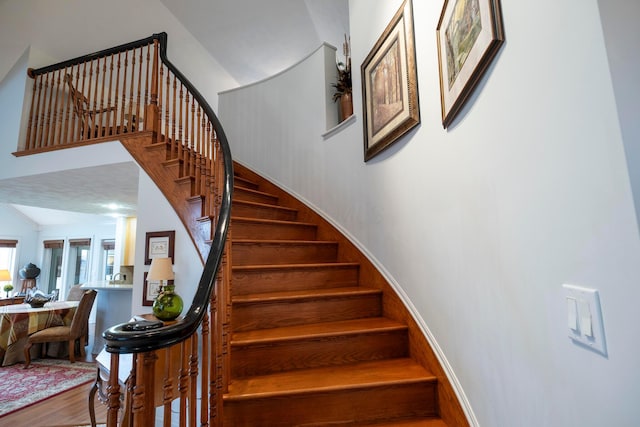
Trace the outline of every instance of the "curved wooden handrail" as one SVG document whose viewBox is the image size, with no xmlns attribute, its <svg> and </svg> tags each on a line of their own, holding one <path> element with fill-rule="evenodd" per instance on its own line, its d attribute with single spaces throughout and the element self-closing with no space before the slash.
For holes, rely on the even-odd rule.
<svg viewBox="0 0 640 427">
<path fill-rule="evenodd" d="M 116 325 L 103 332 L 103 336 L 106 342 L 106 350 L 111 353 L 136 353 L 150 351 L 168 347 L 185 339 L 195 332 L 204 317 L 219 266 L 221 262 L 230 221 L 233 186 L 233 167 L 231 153 L 227 138 L 217 117 L 210 106 L 199 92 L 189 81 L 168 59 L 166 55 L 167 34 L 163 32 L 151 37 L 160 41 L 160 56 L 162 61 L 178 78 L 193 95 L 204 109 L 205 113 L 214 125 L 223 155 L 224 171 L 224 185 L 220 210 L 210 251 L 205 263 L 198 287 L 194 296 L 190 307 L 182 320 L 174 324 L 146 331 L 126 331 L 127 324 Z M 148 42 L 148 38 L 143 41 Z"/>
<path fill-rule="evenodd" d="M 152 330 L 142 331 L 126 331 L 127 324 L 116 325 L 103 332 L 107 351 L 111 353 L 140 353 L 168 347 L 185 339 L 196 331 L 203 319 L 214 287 L 214 282 L 221 263 L 230 221 L 230 214 L 233 185 L 233 163 L 227 138 L 218 119 L 213 110 L 201 94 L 185 76 L 171 62 L 167 57 L 167 32 L 161 32 L 149 37 L 37 69 L 29 69 L 28 73 L 31 78 L 92 61 L 152 44 L 157 40 L 159 44 L 159 55 L 162 62 L 178 79 L 197 101 L 212 124 L 216 133 L 216 138 L 220 145 L 224 167 L 222 179 L 224 180 L 219 211 L 210 250 L 205 262 L 202 275 L 192 302 L 184 317 L 178 322 Z"/>
</svg>

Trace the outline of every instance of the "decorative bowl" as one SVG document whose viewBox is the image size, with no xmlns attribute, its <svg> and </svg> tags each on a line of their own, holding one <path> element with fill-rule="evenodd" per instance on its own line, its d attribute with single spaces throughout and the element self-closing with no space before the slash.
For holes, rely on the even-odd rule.
<svg viewBox="0 0 640 427">
<path fill-rule="evenodd" d="M 25 302 L 29 304 L 32 308 L 40 308 L 44 306 L 49 300 L 48 298 L 34 297 L 30 299 L 29 300 L 25 299 Z"/>
</svg>

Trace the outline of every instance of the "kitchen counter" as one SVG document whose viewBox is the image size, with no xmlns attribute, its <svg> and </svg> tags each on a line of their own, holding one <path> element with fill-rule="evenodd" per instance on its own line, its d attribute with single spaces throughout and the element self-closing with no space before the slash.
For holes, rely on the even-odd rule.
<svg viewBox="0 0 640 427">
<path fill-rule="evenodd" d="M 87 289 L 93 289 L 98 290 L 96 308 L 96 318 L 94 344 L 91 354 L 99 354 L 104 347 L 105 343 L 102 334 L 106 329 L 118 324 L 128 322 L 131 317 L 132 295 L 133 284 L 110 284 L 106 281 L 84 283 L 80 288 Z"/>
</svg>

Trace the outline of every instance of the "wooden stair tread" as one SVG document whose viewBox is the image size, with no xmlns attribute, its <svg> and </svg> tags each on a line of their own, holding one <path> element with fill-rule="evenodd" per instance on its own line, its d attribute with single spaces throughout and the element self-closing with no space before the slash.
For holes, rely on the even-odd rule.
<svg viewBox="0 0 640 427">
<path fill-rule="evenodd" d="M 234 239 L 231 241 L 235 244 L 254 244 L 258 245 L 263 244 L 286 245 L 336 245 L 339 244 L 335 241 L 313 240 L 285 240 L 263 239 L 265 240 L 257 239 Z"/>
<path fill-rule="evenodd" d="M 278 198 L 276 195 L 247 187 L 245 187 L 241 185 L 236 184 L 235 186 L 234 184 L 234 190 L 244 191 L 249 193 L 266 196 L 276 199 Z"/>
<path fill-rule="evenodd" d="M 268 265 L 244 265 L 234 266 L 231 268 L 235 271 L 269 270 L 301 269 L 335 268 L 352 267 L 359 266 L 359 263 L 348 263 L 333 262 L 329 263 L 319 263 L 297 264 L 286 264 L 278 265 L 280 264 Z"/>
<path fill-rule="evenodd" d="M 232 380 L 229 386 L 229 392 L 224 395 L 224 400 L 239 400 L 260 398 L 283 397 L 296 394 L 326 392 L 337 390 L 380 387 L 387 387 L 399 384 L 404 384 L 424 382 L 436 382 L 437 378 L 423 367 L 408 358 L 399 358 L 335 366 L 276 373 L 267 375 Z"/>
<path fill-rule="evenodd" d="M 372 427 L 448 427 L 446 423 L 442 419 L 438 418 L 425 418 L 423 419 L 406 419 L 408 420 L 399 419 L 384 421 L 375 423 L 371 423 L 363 424 L 359 423 L 358 425 L 365 427 L 365 426 Z M 304 427 L 313 427 L 313 425 L 307 425 Z"/>
<path fill-rule="evenodd" d="M 232 201 L 232 205 L 235 204 L 241 204 L 249 206 L 268 208 L 280 210 L 284 211 L 297 212 L 297 210 L 295 209 L 282 206 L 278 205 L 269 204 L 254 202 L 242 200 L 237 200 L 237 199 Z"/>
<path fill-rule="evenodd" d="M 352 287 L 341 287 L 322 289 L 299 290 L 250 294 L 232 297 L 232 303 L 237 304 L 263 303 L 301 300 L 306 300 L 336 297 L 354 296 L 378 294 L 382 291 L 377 289 L 358 286 Z"/>
<path fill-rule="evenodd" d="M 289 221 L 269 219 L 256 218 L 244 217 L 236 217 L 232 216 L 231 219 L 232 223 L 235 222 L 241 222 L 261 224 L 280 225 L 289 225 L 309 227 L 317 227 L 317 225 L 313 223 L 294 221 Z"/>
<path fill-rule="evenodd" d="M 408 329 L 406 325 L 383 317 L 378 317 L 312 324 L 291 326 L 277 328 L 256 330 L 232 333 L 231 345 L 252 345 L 262 343 L 295 340 L 303 338 L 319 338 L 328 336 L 369 333 L 402 330 Z"/>
</svg>

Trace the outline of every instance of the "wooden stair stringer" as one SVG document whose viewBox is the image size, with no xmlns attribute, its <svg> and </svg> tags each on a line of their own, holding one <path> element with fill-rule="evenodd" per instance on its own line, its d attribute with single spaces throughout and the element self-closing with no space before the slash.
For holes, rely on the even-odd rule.
<svg viewBox="0 0 640 427">
<path fill-rule="evenodd" d="M 166 150 L 161 149 L 167 143 L 154 141 L 154 135 L 150 132 L 129 136 L 120 140 L 122 144 L 154 182 L 173 208 L 185 227 L 197 250 L 203 263 L 208 255 L 210 247 L 209 242 L 211 237 L 207 235 L 207 229 L 198 221 L 201 217 L 201 211 L 188 200 L 190 195 L 185 194 L 180 184 L 176 181 L 177 177 L 170 172 L 177 169 L 170 164 L 167 168 Z"/>
<path fill-rule="evenodd" d="M 234 163 L 234 169 L 236 176 L 245 181 L 256 183 L 259 191 L 277 196 L 279 206 L 296 211 L 295 221 L 316 224 L 317 228 L 316 238 L 321 241 L 338 241 L 338 248 L 337 261 L 344 263 L 355 263 L 359 265 L 359 281 L 380 290 L 382 294 L 382 316 L 407 325 L 410 357 L 437 377 L 437 386 L 438 414 L 445 424 L 451 427 L 458 426 L 470 426 L 468 421 L 456 394 L 445 372 L 422 330 L 393 288 L 365 255 L 350 241 L 330 223 L 310 208 L 285 191 L 239 163 Z"/>
</svg>

